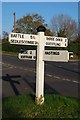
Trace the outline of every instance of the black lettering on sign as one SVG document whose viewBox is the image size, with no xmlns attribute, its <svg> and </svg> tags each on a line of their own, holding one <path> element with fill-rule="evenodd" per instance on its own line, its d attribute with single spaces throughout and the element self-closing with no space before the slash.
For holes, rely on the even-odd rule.
<svg viewBox="0 0 80 120">
<path fill-rule="evenodd" d="M 28 44 L 34 44 L 34 41 L 27 41 Z"/>
<path fill-rule="evenodd" d="M 32 54 L 32 51 L 30 51 L 30 54 Z"/>
<path fill-rule="evenodd" d="M 34 38 L 36 37 L 31 35 L 30 38 L 32 39 L 36 39 Z"/>
<path fill-rule="evenodd" d="M 11 37 L 14 38 L 24 38 L 24 35 L 18 34 L 11 34 Z"/>
<path fill-rule="evenodd" d="M 32 56 L 27 56 L 27 58 L 32 58 Z"/>
<path fill-rule="evenodd" d="M 11 37 L 15 37 L 16 39 L 17 35 L 18 34 L 11 34 Z"/>
<path fill-rule="evenodd" d="M 65 45 L 66 46 L 67 46 L 66 42 Z"/>
<path fill-rule="evenodd" d="M 56 43 L 56 46 L 60 46 L 60 43 Z"/>
<path fill-rule="evenodd" d="M 24 59 L 27 58 L 32 58 L 32 56 L 30 56 L 23 55 L 20 57 Z"/>
<path fill-rule="evenodd" d="M 53 52 L 53 55 L 59 55 L 59 52 L 55 51 L 57 52 Z"/>
<path fill-rule="evenodd" d="M 35 43 L 34 41 L 35 45 L 39 43 L 35 41 Z"/>
<path fill-rule="evenodd" d="M 28 54 L 28 50 L 27 49 L 26 54 Z"/>
<path fill-rule="evenodd" d="M 29 37 L 32 39 L 32 36 Z"/>
<path fill-rule="evenodd" d="M 18 38 L 24 38 L 24 35 L 22 35 L 18 34 Z"/>
<path fill-rule="evenodd" d="M 46 42 L 46 45 L 56 46 L 57 47 L 61 45 L 60 43 L 48 42 Z"/>
<path fill-rule="evenodd" d="M 62 38 L 56 38 L 56 41 L 62 41 Z"/>
<path fill-rule="evenodd" d="M 55 43 L 51 42 L 46 42 L 46 45 L 55 45 Z"/>
<path fill-rule="evenodd" d="M 46 55 L 50 55 L 50 52 L 45 52 Z"/>
<path fill-rule="evenodd" d="M 54 38 L 52 37 L 46 37 L 46 40 L 50 40 L 54 41 Z"/>
<path fill-rule="evenodd" d="M 14 43 L 18 43 L 18 40 L 11 39 L 11 42 Z"/>
<path fill-rule="evenodd" d="M 54 52 L 52 51 L 49 51 L 45 52 L 45 55 L 59 55 L 59 52 L 55 51 Z"/>
<path fill-rule="evenodd" d="M 14 41 L 15 40 L 11 39 L 11 42 L 14 43 Z"/>
<path fill-rule="evenodd" d="M 36 59 L 36 56 L 33 56 L 33 59 Z"/>
<path fill-rule="evenodd" d="M 23 40 L 17 40 L 11 39 L 10 41 L 13 43 L 18 43 L 22 44 L 20 43 L 29 44 L 33 44 L 31 45 L 35 44 L 35 41 L 31 41 Z"/>
<path fill-rule="evenodd" d="M 67 40 L 68 39 L 65 39 L 65 43 Z"/>
</svg>

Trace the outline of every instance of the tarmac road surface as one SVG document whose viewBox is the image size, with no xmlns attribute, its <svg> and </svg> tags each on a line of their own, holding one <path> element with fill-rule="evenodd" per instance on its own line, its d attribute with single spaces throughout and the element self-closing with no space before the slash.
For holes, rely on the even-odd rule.
<svg viewBox="0 0 80 120">
<path fill-rule="evenodd" d="M 19 60 L 16 56 L 3 55 L 2 58 L 2 96 L 4 97 L 18 95 L 22 94 L 35 93 L 36 91 L 36 61 Z M 80 83 L 79 74 L 80 74 L 79 65 L 80 61 L 69 61 L 68 63 L 60 62 L 45 62 L 45 79 L 44 92 L 47 93 L 51 94 L 53 93 L 62 95 L 66 96 L 70 96 L 80 98 L 79 91 L 80 87 Z"/>
</svg>

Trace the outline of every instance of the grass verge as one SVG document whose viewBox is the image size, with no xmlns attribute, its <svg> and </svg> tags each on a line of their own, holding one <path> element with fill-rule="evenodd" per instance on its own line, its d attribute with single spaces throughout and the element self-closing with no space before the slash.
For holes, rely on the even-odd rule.
<svg viewBox="0 0 80 120">
<path fill-rule="evenodd" d="M 6 54 L 4 53 L 9 54 L 16 54 L 17 56 L 18 52 L 14 52 L 6 51 L 2 51 L 2 54 Z M 0 50 L 0 52 L 1 52 L 1 51 Z"/>
<path fill-rule="evenodd" d="M 4 51 L 2 51 L 2 55 L 7 55 L 14 56 L 18 56 L 18 53 L 14 52 Z"/>
<path fill-rule="evenodd" d="M 2 116 L 4 120 L 4 118 L 8 118 L 8 119 L 9 120 L 9 118 L 15 118 L 13 119 L 15 120 L 17 118 L 21 119 L 22 118 L 41 118 L 41 119 L 42 120 L 42 118 L 76 118 L 79 119 L 80 117 L 80 108 L 79 110 L 80 106 L 80 100 L 75 98 L 67 97 L 62 96 L 53 94 L 45 94 L 45 103 L 41 106 L 36 105 L 34 101 L 34 95 L 30 94 L 31 95 L 22 95 L 11 97 L 3 98 L 2 109 Z"/>
</svg>

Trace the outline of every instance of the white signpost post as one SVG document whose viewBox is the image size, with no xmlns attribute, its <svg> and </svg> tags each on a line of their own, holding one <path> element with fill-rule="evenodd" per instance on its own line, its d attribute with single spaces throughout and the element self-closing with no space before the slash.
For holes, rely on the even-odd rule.
<svg viewBox="0 0 80 120">
<path fill-rule="evenodd" d="M 44 61 L 63 61 L 68 62 L 69 58 L 69 56 L 68 51 L 54 50 L 44 50 L 44 46 L 60 47 L 67 47 L 68 45 L 68 40 L 67 38 L 57 37 L 45 36 L 44 33 L 46 29 L 44 28 L 46 27 L 40 26 L 37 28 L 38 35 L 20 34 L 22 33 L 10 33 L 9 36 L 9 40 L 10 44 L 25 45 L 36 45 L 37 47 L 37 56 L 35 50 L 34 53 L 31 49 L 30 52 L 28 49 L 27 53 L 19 53 L 19 59 L 35 60 L 35 57 L 37 61 L 36 62 L 36 97 L 35 101 L 36 99 L 36 104 L 40 105 L 44 103 Z"/>
</svg>

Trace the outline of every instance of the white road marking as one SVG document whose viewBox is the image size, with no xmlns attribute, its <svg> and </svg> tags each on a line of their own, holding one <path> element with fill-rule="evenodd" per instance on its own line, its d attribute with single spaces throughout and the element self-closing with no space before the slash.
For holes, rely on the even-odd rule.
<svg viewBox="0 0 80 120">
<path fill-rule="evenodd" d="M 75 81 L 72 80 L 63 78 L 62 80 L 71 82 L 75 83 L 80 84 L 80 82 L 73 80 Z"/>
<path fill-rule="evenodd" d="M 27 68 L 29 69 L 21 67 L 10 64 L 5 63 L 1 63 L 6 67 L 8 67 L 4 69 L 12 69 L 17 68 L 23 70 L 30 71 L 31 72 L 35 72 L 35 70 L 33 69 Z"/>
<path fill-rule="evenodd" d="M 17 68 L 23 70 L 32 72 L 36 73 L 37 72 L 33 69 L 30 68 L 26 69 L 28 68 L 18 67 L 20 66 L 17 67 L 13 65 L 2 62 L 3 65 L 5 65 L 5 67 L 9 67 L 4 69 L 8 69 L 11 68 L 12 69 Z M 68 79 L 64 78 L 60 78 L 59 76 L 49 74 L 45 74 L 49 77 L 51 77 L 65 81 L 71 82 L 75 83 L 80 84 L 80 82 L 73 80 L 75 81 Z M 58 67 L 63 67 L 61 66 L 60 66 Z"/>
<path fill-rule="evenodd" d="M 71 81 L 75 83 L 80 83 L 80 82 L 76 81 Z"/>
<path fill-rule="evenodd" d="M 18 66 L 19 69 L 31 72 L 34 72 L 35 74 L 35 70 L 33 69 L 28 68 L 27 70 L 27 68 L 19 67 Z"/>
<path fill-rule="evenodd" d="M 8 67 L 12 69 L 15 67 L 11 66 L 12 67 Z"/>
<path fill-rule="evenodd" d="M 52 76 L 55 78 L 60 79 L 60 77 L 56 76 Z"/>
<path fill-rule="evenodd" d="M 49 77 L 53 77 L 57 79 L 60 79 L 60 77 L 49 74 L 45 74 Z"/>
<path fill-rule="evenodd" d="M 68 81 L 72 81 L 69 79 L 64 78 L 61 80 Z"/>
<path fill-rule="evenodd" d="M 52 77 L 52 75 L 48 74 L 47 75 L 47 76 Z"/>
<path fill-rule="evenodd" d="M 63 66 L 59 66 L 57 67 L 61 67 Z"/>
<path fill-rule="evenodd" d="M 69 64 L 78 65 L 79 64 L 78 61 L 76 63 L 72 62 Z"/>
<path fill-rule="evenodd" d="M 60 79 L 60 77 L 49 74 L 45 74 L 49 77 L 53 77 L 57 79 Z"/>
<path fill-rule="evenodd" d="M 57 79 L 62 79 L 60 80 L 71 82 L 75 83 L 80 84 L 80 82 L 76 81 L 73 81 L 69 79 L 63 78 L 63 79 L 57 76 L 52 76 L 54 75 L 47 74 L 48 77 L 53 77 Z"/>
</svg>

